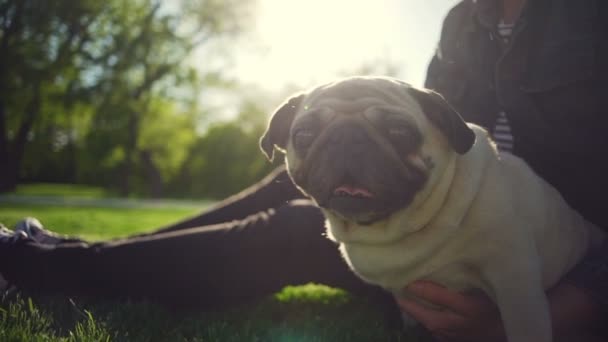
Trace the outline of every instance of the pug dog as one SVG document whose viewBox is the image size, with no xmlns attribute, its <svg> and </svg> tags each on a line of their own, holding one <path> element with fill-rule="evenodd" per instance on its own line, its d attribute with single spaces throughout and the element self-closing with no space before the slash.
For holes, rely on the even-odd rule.
<svg viewBox="0 0 608 342">
<path fill-rule="evenodd" d="M 288 171 L 294 183 L 317 204 L 326 217 L 327 236 L 337 242 L 344 258 L 353 271 L 365 281 L 379 285 L 399 296 L 403 296 L 405 287 L 416 280 L 428 280 L 458 291 L 480 289 L 497 303 L 509 342 L 547 342 L 552 340 L 550 316 L 545 291 L 553 285 L 581 259 L 587 251 L 604 239 L 603 233 L 570 208 L 555 189 L 539 177 L 519 158 L 507 153 L 499 153 L 485 129 L 466 122 L 437 92 L 413 87 L 397 79 L 381 77 L 353 77 L 322 85 L 291 97 L 276 110 L 260 143 L 263 152 L 272 160 L 275 148 L 284 153 Z"/>
</svg>

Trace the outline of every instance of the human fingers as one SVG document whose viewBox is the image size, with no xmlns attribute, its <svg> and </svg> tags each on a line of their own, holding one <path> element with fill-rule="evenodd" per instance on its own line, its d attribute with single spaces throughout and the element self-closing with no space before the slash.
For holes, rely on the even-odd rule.
<svg viewBox="0 0 608 342">
<path fill-rule="evenodd" d="M 429 307 L 419 303 L 414 300 L 403 298 L 396 298 L 397 302 L 400 308 L 405 311 L 429 330 L 435 333 L 448 331 L 455 327 L 459 327 L 465 322 L 466 318 L 458 314 L 448 310 L 441 310 Z"/>
<path fill-rule="evenodd" d="M 415 296 L 435 305 L 446 308 L 462 315 L 469 316 L 475 316 L 495 311 L 495 306 L 486 296 L 482 295 L 465 294 L 450 290 L 442 286 L 432 282 L 426 281 L 418 281 L 411 284 L 407 287 L 407 291 Z"/>
<path fill-rule="evenodd" d="M 475 316 L 466 316 L 450 310 L 445 310 L 430 308 L 411 299 L 397 298 L 397 302 L 401 309 L 410 315 L 427 329 L 439 341 L 500 341 L 504 341 L 504 331 L 498 315 L 493 313 Z"/>
</svg>

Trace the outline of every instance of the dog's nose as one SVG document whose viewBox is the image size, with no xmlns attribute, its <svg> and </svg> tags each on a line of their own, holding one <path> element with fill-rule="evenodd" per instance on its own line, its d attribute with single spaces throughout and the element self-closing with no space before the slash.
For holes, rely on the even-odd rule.
<svg viewBox="0 0 608 342">
<path fill-rule="evenodd" d="M 339 145 L 344 144 L 348 145 L 353 144 L 361 144 L 365 143 L 368 139 L 364 128 L 354 123 L 351 123 L 338 126 L 331 132 L 330 137 L 328 142 L 333 145 Z"/>
</svg>

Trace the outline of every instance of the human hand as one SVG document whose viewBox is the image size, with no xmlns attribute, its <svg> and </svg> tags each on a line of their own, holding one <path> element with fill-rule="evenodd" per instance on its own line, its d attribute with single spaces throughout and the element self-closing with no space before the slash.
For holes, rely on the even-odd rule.
<svg viewBox="0 0 608 342">
<path fill-rule="evenodd" d="M 408 293 L 440 307 L 441 309 L 430 308 L 411 299 L 395 297 L 402 310 L 406 312 L 428 329 L 439 341 L 485 341 L 506 341 L 504 330 L 498 310 L 494 303 L 484 295 L 464 294 L 452 291 L 434 283 L 426 281 L 417 281 L 407 287 Z"/>
</svg>

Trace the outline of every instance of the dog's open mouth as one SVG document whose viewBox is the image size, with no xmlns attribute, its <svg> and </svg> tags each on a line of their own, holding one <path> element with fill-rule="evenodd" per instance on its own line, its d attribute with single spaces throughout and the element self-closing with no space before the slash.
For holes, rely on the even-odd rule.
<svg viewBox="0 0 608 342">
<path fill-rule="evenodd" d="M 375 197 L 368 189 L 358 186 L 343 184 L 345 185 L 338 186 L 333 192 L 334 196 L 345 197 L 371 198 Z"/>
<path fill-rule="evenodd" d="M 329 201 L 329 208 L 338 213 L 346 219 L 353 220 L 362 223 L 367 223 L 372 221 L 371 218 L 376 216 L 376 214 L 380 208 L 377 196 L 371 191 L 363 186 L 348 184 L 343 184 L 336 187 L 333 191 Z"/>
</svg>

